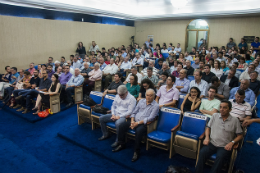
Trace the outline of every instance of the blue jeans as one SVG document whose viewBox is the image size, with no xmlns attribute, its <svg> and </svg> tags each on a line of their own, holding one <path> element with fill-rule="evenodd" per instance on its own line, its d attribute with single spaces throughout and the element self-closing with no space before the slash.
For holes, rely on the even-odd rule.
<svg viewBox="0 0 260 173">
<path fill-rule="evenodd" d="M 74 92 L 74 87 L 69 87 L 66 89 L 67 101 L 69 103 L 73 103 L 72 95 Z"/>
<path fill-rule="evenodd" d="M 195 172 L 198 173 L 202 173 L 204 168 L 204 165 L 207 160 L 208 159 L 214 154 L 216 153 L 216 161 L 215 159 L 214 164 L 212 167 L 210 172 L 213 173 L 217 173 L 221 172 L 222 168 L 224 164 L 229 158 L 231 156 L 232 150 L 230 151 L 225 150 L 224 147 L 217 147 L 210 143 L 208 144 L 210 145 L 205 146 L 200 150 L 198 163 L 197 164 Z"/>
<path fill-rule="evenodd" d="M 9 87 L 4 90 L 7 92 L 7 97 L 5 98 L 5 102 L 6 102 L 11 99 L 12 92 L 14 91 L 14 87 Z"/>
</svg>

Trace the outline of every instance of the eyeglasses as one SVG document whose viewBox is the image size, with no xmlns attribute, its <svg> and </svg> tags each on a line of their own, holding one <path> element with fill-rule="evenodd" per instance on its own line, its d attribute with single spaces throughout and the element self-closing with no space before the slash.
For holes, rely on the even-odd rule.
<svg viewBox="0 0 260 173">
<path fill-rule="evenodd" d="M 120 97 L 122 97 L 126 94 L 119 94 Z"/>
<path fill-rule="evenodd" d="M 46 73 L 41 73 L 44 74 L 48 74 Z"/>
</svg>

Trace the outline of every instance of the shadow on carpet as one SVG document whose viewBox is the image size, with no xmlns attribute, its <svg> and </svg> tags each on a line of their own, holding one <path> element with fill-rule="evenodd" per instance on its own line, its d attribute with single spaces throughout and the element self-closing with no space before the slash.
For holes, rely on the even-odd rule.
<svg viewBox="0 0 260 173">
<path fill-rule="evenodd" d="M 115 141 L 116 135 L 112 135 L 109 139 L 102 141 L 98 141 L 98 138 L 102 136 L 101 129 L 91 130 L 91 124 L 84 123 L 80 126 L 76 125 L 70 127 L 58 133 L 58 136 L 93 153 L 111 161 L 131 171 L 136 172 L 165 172 L 168 166 L 170 165 L 188 167 L 191 171 L 195 171 L 195 160 L 183 157 L 177 154 L 172 157 L 172 159 L 169 159 L 169 153 L 170 152 L 151 147 L 147 152 L 144 145 L 142 146 L 141 151 L 141 155 L 138 161 L 133 163 L 131 160 L 133 155 L 134 141 L 129 139 L 127 144 L 127 148 L 119 152 L 113 153 L 110 145 Z M 204 171 L 209 173 L 210 167 L 206 166 Z"/>
<path fill-rule="evenodd" d="M 59 114 L 57 113 L 55 114 L 50 114 L 46 117 L 44 118 L 40 117 L 37 115 L 33 115 L 32 113 L 36 112 L 34 111 L 30 111 L 29 113 L 23 114 L 21 113 L 23 112 L 19 112 L 15 111 L 19 109 L 13 109 L 8 106 L 4 106 L 4 108 L 3 105 L 2 101 L 0 105 L 1 109 L 3 107 L 3 110 L 4 110 L 13 114 L 30 122 L 33 123 L 43 120 L 51 116 L 56 116 L 54 115 Z M 61 111 L 59 112 L 60 113 L 65 110 L 69 108 L 66 107 L 66 104 L 61 104 Z M 71 106 L 74 107 L 76 107 L 76 105 Z"/>
</svg>

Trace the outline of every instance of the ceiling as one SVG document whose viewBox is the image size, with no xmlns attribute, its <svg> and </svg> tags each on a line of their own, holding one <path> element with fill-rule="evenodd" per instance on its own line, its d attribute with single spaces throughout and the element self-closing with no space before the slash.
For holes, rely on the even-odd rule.
<svg viewBox="0 0 260 173">
<path fill-rule="evenodd" d="M 37 8 L 60 11 L 80 13 L 90 14 L 100 16 L 106 16 L 125 19 L 132 20 L 146 20 L 157 19 L 188 18 L 200 18 L 221 16 L 248 15 L 260 15 L 260 5 L 259 0 L 0 0 L 0 3 L 29 7 Z"/>
</svg>

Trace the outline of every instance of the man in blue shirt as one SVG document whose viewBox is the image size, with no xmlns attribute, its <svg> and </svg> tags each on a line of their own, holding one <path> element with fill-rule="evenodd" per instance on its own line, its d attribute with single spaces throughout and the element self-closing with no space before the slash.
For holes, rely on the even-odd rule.
<svg viewBox="0 0 260 173">
<path fill-rule="evenodd" d="M 80 72 L 79 68 L 76 68 L 75 71 L 75 75 L 71 77 L 69 81 L 67 82 L 65 90 L 66 92 L 68 104 L 67 103 L 66 107 L 69 107 L 73 105 L 73 102 L 72 97 L 71 97 L 74 92 L 74 88 L 81 85 L 84 81 L 84 78 L 81 74 L 80 76 Z"/>
<path fill-rule="evenodd" d="M 80 69 L 82 65 L 80 61 L 78 59 L 79 55 L 77 54 L 76 53 L 73 59 L 73 69 L 79 68 Z"/>
<path fill-rule="evenodd" d="M 239 87 L 236 87 L 231 90 L 230 93 L 229 99 L 235 99 L 235 95 L 238 89 L 244 90 L 245 92 L 245 98 L 244 100 L 250 104 L 252 108 L 254 106 L 255 102 L 255 96 L 254 92 L 250 89 L 249 90 L 250 82 L 248 79 L 244 79 L 240 81 L 242 82 L 241 83 Z"/>
<path fill-rule="evenodd" d="M 255 40 L 255 42 L 251 43 L 252 50 L 256 53 L 258 53 L 258 52 L 260 49 L 259 37 L 256 37 Z"/>
<path fill-rule="evenodd" d="M 89 66 L 90 69 L 94 69 L 94 65 L 97 61 L 98 60 L 94 57 L 93 57 Z"/>
<path fill-rule="evenodd" d="M 244 38 L 241 38 L 241 41 L 238 45 L 239 49 L 243 49 L 241 48 L 244 47 L 246 51 L 247 49 L 247 43 L 246 43 Z"/>
<path fill-rule="evenodd" d="M 124 48 L 121 49 L 122 53 L 122 57 L 126 58 L 125 57 L 127 56 L 126 49 Z"/>
<path fill-rule="evenodd" d="M 12 74 L 8 74 L 4 75 L 6 76 L 5 80 L 7 81 L 5 82 L 0 82 L 0 99 L 3 99 L 5 88 L 7 88 L 15 82 L 19 75 L 17 72 L 17 68 L 16 67 L 12 67 L 11 70 L 10 69 L 10 67 L 7 68 L 12 72 L 10 73 Z M 8 79 L 7 77 L 8 75 Z"/>
<path fill-rule="evenodd" d="M 177 88 L 179 90 L 180 94 L 186 94 L 188 92 L 190 84 L 190 81 L 186 78 L 187 74 L 187 70 L 183 69 L 181 71 L 180 69 L 179 78 L 176 78 L 176 81 L 174 85 L 176 89 Z"/>
</svg>

